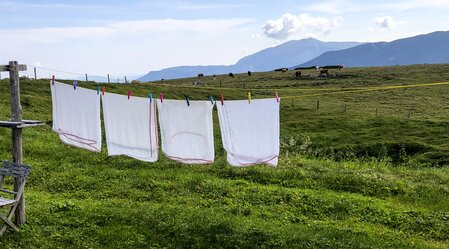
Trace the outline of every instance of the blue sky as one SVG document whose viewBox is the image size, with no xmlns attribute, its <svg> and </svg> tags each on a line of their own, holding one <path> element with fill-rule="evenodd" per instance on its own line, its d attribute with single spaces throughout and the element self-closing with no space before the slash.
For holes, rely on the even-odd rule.
<svg viewBox="0 0 449 249">
<path fill-rule="evenodd" d="M 104 76 L 109 73 L 113 77 L 131 76 L 168 67 L 184 65 L 225 65 L 234 64 L 239 59 L 262 49 L 280 44 L 289 40 L 312 37 L 325 41 L 359 41 L 364 42 L 387 41 L 440 30 L 449 30 L 447 14 L 449 10 L 449 0 L 433 0 L 365 1 L 343 0 L 305 1 L 301 0 L 259 1 L 230 0 L 226 1 L 184 0 L 146 1 L 141 0 L 121 1 L 99 1 L 95 0 L 69 1 L 44 0 L 40 1 L 0 0 L 0 35 L 2 43 L 0 47 L 0 63 L 5 64 L 10 60 L 17 60 L 22 63 L 38 67 L 39 76 L 44 77 L 54 74 L 61 78 L 79 77 L 77 75 L 51 71 L 40 68 L 58 69 L 64 71 Z"/>
</svg>

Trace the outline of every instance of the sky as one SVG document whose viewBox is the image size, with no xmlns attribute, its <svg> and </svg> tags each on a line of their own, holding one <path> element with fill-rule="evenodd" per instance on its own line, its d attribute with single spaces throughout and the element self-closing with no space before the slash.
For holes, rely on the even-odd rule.
<svg viewBox="0 0 449 249">
<path fill-rule="evenodd" d="M 311 37 L 324 41 L 352 41 L 367 42 L 388 41 L 436 31 L 449 31 L 448 15 L 449 9 L 449 0 L 400 0 L 396 1 L 378 0 L 357 1 L 351 0 L 326 0 L 322 1 L 288 0 L 232 0 L 222 1 L 200 0 L 165 0 L 161 1 L 129 0 L 111 0 L 107 1 L 91 0 L 67 1 L 45 0 L 36 1 L 14 0 L 0 0 L 0 64 L 6 64 L 12 60 L 16 60 L 21 64 L 27 64 L 29 70 L 24 74 L 32 76 L 35 66 L 39 77 L 78 78 L 87 73 L 91 79 L 103 77 L 110 73 L 112 82 L 126 76 L 130 77 L 169 67 L 188 65 L 233 65 L 241 58 L 266 48 L 275 46 L 287 41 Z"/>
</svg>

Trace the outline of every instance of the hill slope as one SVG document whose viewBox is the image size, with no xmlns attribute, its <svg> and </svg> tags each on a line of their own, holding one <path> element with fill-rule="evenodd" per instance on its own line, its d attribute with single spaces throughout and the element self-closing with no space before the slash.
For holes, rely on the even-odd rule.
<svg viewBox="0 0 449 249">
<path fill-rule="evenodd" d="M 338 51 L 329 51 L 303 64 L 297 65 L 302 67 L 309 66 L 321 66 L 335 64 L 343 64 L 350 67 L 381 66 L 420 64 L 428 64 L 449 63 L 449 49 L 447 49 L 449 42 L 449 31 L 439 31 L 428 34 L 396 40 L 391 42 L 383 42 L 369 43 Z"/>
<path fill-rule="evenodd" d="M 207 75 L 218 74 L 226 74 L 230 72 L 239 73 L 249 71 L 269 71 L 281 67 L 288 67 L 305 62 L 327 51 L 343 49 L 355 46 L 361 44 L 356 42 L 324 42 L 311 38 L 306 39 L 290 41 L 274 47 L 265 49 L 241 59 L 234 65 L 224 66 L 219 65 L 209 66 L 186 66 L 174 67 L 156 71 L 152 71 L 138 79 L 143 82 L 163 79 L 171 79 L 193 77 L 200 73 Z"/>
<path fill-rule="evenodd" d="M 23 118 L 45 121 L 45 126 L 23 129 L 24 163 L 33 167 L 25 189 L 28 222 L 19 233 L 8 233 L 0 239 L 0 248 L 273 248 L 449 248 L 449 201 L 449 142 L 448 127 L 449 105 L 447 98 L 449 83 L 415 87 L 416 84 L 446 81 L 449 77 L 449 65 L 420 65 L 377 68 L 348 68 L 338 71 L 331 70 L 332 77 L 318 77 L 315 70 L 304 70 L 302 78 L 296 79 L 289 73 L 273 72 L 236 75 L 234 79 L 226 76 L 204 77 L 205 86 L 192 87 L 190 79 L 172 80 L 169 85 L 161 82 L 137 84 L 104 84 L 106 91 L 125 95 L 130 89 L 134 96 L 146 97 L 151 89 L 155 95 L 162 91 L 168 99 L 184 99 L 186 94 L 193 100 L 208 100 L 209 96 L 224 94 L 226 100 L 244 99 L 248 89 L 242 90 L 241 82 L 247 82 L 254 99 L 272 97 L 278 91 L 282 99 L 280 105 L 281 154 L 278 168 L 260 166 L 237 168 L 228 166 L 222 144 L 216 110 L 213 114 L 216 163 L 203 165 L 184 165 L 168 159 L 161 152 L 157 163 L 148 163 L 124 156 L 108 156 L 105 146 L 101 154 L 65 145 L 52 130 L 52 110 L 49 79 L 20 81 L 23 112 Z M 0 86 L 0 120 L 10 120 L 9 81 L 2 79 Z M 3 127 L 0 131 L 0 158 L 6 160 L 11 158 L 11 130 Z M 79 81 L 79 87 L 97 90 L 97 83 Z M 359 91 L 371 87 L 380 88 L 389 86 L 380 91 Z"/>
</svg>

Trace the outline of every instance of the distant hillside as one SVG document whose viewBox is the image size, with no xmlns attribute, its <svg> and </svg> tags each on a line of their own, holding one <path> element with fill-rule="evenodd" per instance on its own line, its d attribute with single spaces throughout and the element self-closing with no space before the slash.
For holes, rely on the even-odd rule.
<svg viewBox="0 0 449 249">
<path fill-rule="evenodd" d="M 296 67 L 314 66 L 315 65 L 319 66 L 337 64 L 343 64 L 350 67 L 381 66 L 420 64 L 426 64 L 449 63 L 449 51 L 448 47 L 449 41 L 449 31 L 439 31 L 428 34 L 396 40 L 391 42 L 380 42 L 364 44 L 350 48 L 337 51 L 329 51 L 314 59 L 302 64 L 298 64 Z"/>
<path fill-rule="evenodd" d="M 230 72 L 237 73 L 249 71 L 255 71 L 260 72 L 273 70 L 280 67 L 288 67 L 303 63 L 320 55 L 324 52 L 348 48 L 361 44 L 356 42 L 324 42 L 311 38 L 307 39 L 289 41 L 275 47 L 265 49 L 241 59 L 234 65 L 224 66 L 217 65 L 211 66 L 184 66 L 168 68 L 158 71 L 152 71 L 138 80 L 143 81 L 148 81 L 164 79 L 173 79 L 178 78 L 193 77 L 200 73 L 207 75 L 216 74 L 226 74 Z"/>
</svg>

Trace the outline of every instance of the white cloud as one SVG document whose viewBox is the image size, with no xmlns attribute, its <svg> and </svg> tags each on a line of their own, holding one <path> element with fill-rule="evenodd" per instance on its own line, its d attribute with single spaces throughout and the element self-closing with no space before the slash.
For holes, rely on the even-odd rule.
<svg viewBox="0 0 449 249">
<path fill-rule="evenodd" d="M 385 16 L 383 17 L 378 17 L 374 19 L 374 23 L 378 26 L 384 28 L 391 29 L 397 27 L 397 25 L 401 23 L 394 20 L 393 19 L 391 16 Z"/>
<path fill-rule="evenodd" d="M 321 17 L 314 17 L 307 14 L 303 14 L 295 15 L 288 13 L 286 13 L 276 20 L 269 20 L 263 27 L 265 35 L 272 38 L 280 40 L 284 40 L 290 37 L 306 33 L 312 31 L 312 33 L 329 34 L 333 30 L 338 27 L 343 20 L 343 17 L 336 17 L 332 19 L 329 19 Z"/>
</svg>

